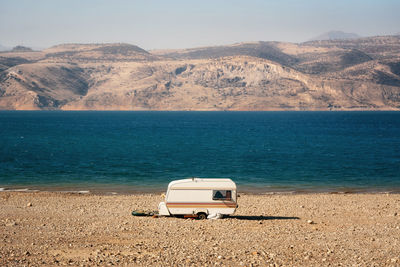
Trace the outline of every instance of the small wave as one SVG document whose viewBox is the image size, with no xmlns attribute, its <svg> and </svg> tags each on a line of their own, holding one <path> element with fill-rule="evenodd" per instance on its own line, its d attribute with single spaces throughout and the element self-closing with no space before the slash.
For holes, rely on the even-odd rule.
<svg viewBox="0 0 400 267">
<path fill-rule="evenodd" d="M 0 191 L 7 192 L 37 192 L 41 190 L 38 190 L 26 188 L 18 188 L 12 189 L 14 188 L 9 189 L 5 188 L 0 188 Z"/>
<path fill-rule="evenodd" d="M 75 190 L 70 190 L 68 191 L 58 191 L 61 193 L 68 193 L 83 194 L 87 194 L 91 192 L 87 190 L 73 191 Z"/>
<path fill-rule="evenodd" d="M 10 189 L 6 191 L 22 192 L 26 192 L 30 190 L 28 188 L 24 188 L 22 189 Z"/>
<path fill-rule="evenodd" d="M 298 192 L 294 191 L 273 191 L 271 192 L 266 192 L 262 194 L 267 195 L 284 195 L 291 194 L 295 194 Z"/>
</svg>

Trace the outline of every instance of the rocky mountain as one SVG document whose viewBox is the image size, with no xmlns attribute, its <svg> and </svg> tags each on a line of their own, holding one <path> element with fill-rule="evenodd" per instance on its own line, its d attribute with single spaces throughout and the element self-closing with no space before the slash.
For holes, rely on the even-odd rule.
<svg viewBox="0 0 400 267">
<path fill-rule="evenodd" d="M 71 44 L 59 45 L 42 51 L 20 52 L 0 52 L 0 109 L 19 109 L 106 110 L 400 110 L 400 36 L 383 36 L 367 38 L 315 41 L 298 44 L 275 42 L 265 42 L 243 43 L 226 46 L 207 47 L 177 50 L 153 51 L 149 52 L 131 44 Z"/>
<path fill-rule="evenodd" d="M 32 52 L 33 50 L 31 48 L 23 46 L 17 45 L 19 46 L 15 46 L 11 51 L 12 52 Z"/>
<path fill-rule="evenodd" d="M 331 31 L 324 33 L 311 39 L 310 40 L 310 41 L 323 40 L 336 40 L 355 39 L 359 38 L 361 37 L 357 34 L 353 33 L 348 33 L 341 31 Z"/>
<path fill-rule="evenodd" d="M 49 60 L 69 62 L 78 62 L 82 63 L 86 62 L 103 61 L 112 61 L 116 62 L 133 61 L 150 61 L 158 58 L 145 50 L 137 46 L 129 44 L 64 44 L 62 45 L 58 45 L 45 50 L 45 58 Z"/>
</svg>

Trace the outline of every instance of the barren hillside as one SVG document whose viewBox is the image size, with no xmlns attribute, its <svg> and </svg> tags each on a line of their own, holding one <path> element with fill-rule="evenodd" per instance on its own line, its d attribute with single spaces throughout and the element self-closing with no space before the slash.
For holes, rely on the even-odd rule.
<svg viewBox="0 0 400 267">
<path fill-rule="evenodd" d="M 0 109 L 52 109 L 75 110 L 400 110 L 400 36 L 386 36 L 345 40 L 316 41 L 299 44 L 271 42 L 244 43 L 226 46 L 148 52 L 136 46 L 127 44 L 75 44 L 59 45 L 40 52 L 0 52 Z"/>
</svg>

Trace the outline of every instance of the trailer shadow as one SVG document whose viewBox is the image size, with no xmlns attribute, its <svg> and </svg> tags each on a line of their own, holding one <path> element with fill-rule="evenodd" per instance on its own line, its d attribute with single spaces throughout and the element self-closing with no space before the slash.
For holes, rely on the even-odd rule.
<svg viewBox="0 0 400 267">
<path fill-rule="evenodd" d="M 230 216 L 226 218 L 231 218 L 241 220 L 298 220 L 301 218 L 297 217 L 293 217 L 275 216 L 249 216 L 237 215 L 233 215 L 235 216 Z"/>
</svg>

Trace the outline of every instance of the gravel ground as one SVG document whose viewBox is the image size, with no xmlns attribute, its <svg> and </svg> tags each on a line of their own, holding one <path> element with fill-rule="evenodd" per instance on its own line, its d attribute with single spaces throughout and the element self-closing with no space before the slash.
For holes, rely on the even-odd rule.
<svg viewBox="0 0 400 267">
<path fill-rule="evenodd" d="M 162 199 L 161 195 L 102 195 L 40 192 L 33 193 L 11 192 L 0 192 L 0 266 L 55 266 L 62 265 L 85 266 L 109 266 L 113 265 L 144 266 L 194 265 L 201 266 L 347 266 L 351 265 L 364 266 L 400 266 L 400 194 L 314 194 L 292 195 L 242 195 L 239 199 L 239 208 L 234 216 L 218 220 L 197 220 L 166 217 L 159 218 L 145 217 L 133 217 L 130 212 L 135 209 L 147 209 L 154 210 Z"/>
</svg>

